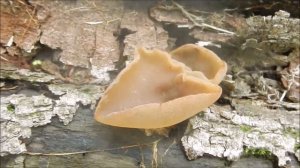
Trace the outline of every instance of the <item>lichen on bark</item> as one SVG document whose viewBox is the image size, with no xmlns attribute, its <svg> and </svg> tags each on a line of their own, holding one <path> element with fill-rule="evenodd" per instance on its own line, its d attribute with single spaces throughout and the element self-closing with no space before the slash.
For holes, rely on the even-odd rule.
<svg viewBox="0 0 300 168">
<path fill-rule="evenodd" d="M 299 131 L 299 115 L 297 111 L 288 112 L 290 116 L 286 116 L 287 111 L 281 110 L 272 110 L 262 106 L 258 110 L 256 104 L 258 103 L 263 105 L 262 102 L 254 101 L 250 103 L 246 101 L 240 101 L 235 110 L 233 110 L 228 106 L 212 106 L 206 111 L 192 118 L 189 123 L 190 125 L 185 136 L 181 139 L 186 152 L 187 157 L 190 159 L 196 159 L 204 154 L 208 154 L 219 157 L 225 157 L 230 160 L 236 160 L 242 156 L 245 147 L 251 148 L 264 149 L 268 150 L 278 158 L 280 166 L 286 165 L 290 159 L 286 154 L 287 152 L 292 153 L 296 152 L 294 148 L 297 142 L 299 144 L 299 137 L 286 133 L 286 129 L 289 128 Z"/>
<path fill-rule="evenodd" d="M 51 122 L 52 117 L 57 115 L 60 121 L 66 125 L 70 123 L 81 103 L 84 106 L 89 106 L 89 108 L 94 109 L 96 103 L 103 91 L 103 86 L 92 85 L 78 86 L 70 84 L 62 84 L 58 85 L 52 84 L 48 86 L 50 91 L 55 95 L 60 97 L 56 100 L 43 95 L 31 96 L 27 96 L 23 94 L 15 94 L 5 97 L 1 97 L 1 142 L 1 156 L 9 154 L 18 154 L 26 151 L 25 144 L 18 138 L 29 138 L 31 135 L 31 127 L 36 127 L 45 125 Z"/>
</svg>

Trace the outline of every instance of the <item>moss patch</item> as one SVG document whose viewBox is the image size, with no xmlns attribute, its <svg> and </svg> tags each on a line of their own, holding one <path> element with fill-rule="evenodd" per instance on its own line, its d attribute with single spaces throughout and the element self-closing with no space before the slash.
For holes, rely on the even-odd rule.
<svg viewBox="0 0 300 168">
<path fill-rule="evenodd" d="M 245 148 L 244 151 L 243 156 L 247 157 L 251 156 L 260 157 L 271 159 L 273 158 L 273 156 L 272 154 L 269 150 L 261 148 Z"/>
<path fill-rule="evenodd" d="M 15 112 L 15 106 L 13 104 L 9 104 L 8 106 L 7 104 L 7 110 L 10 112 Z"/>
<path fill-rule="evenodd" d="M 286 128 L 284 131 L 284 133 L 293 137 L 293 138 L 297 138 L 300 137 L 300 134 L 299 130 L 298 130 L 291 128 Z"/>
<path fill-rule="evenodd" d="M 300 143 L 296 143 L 298 144 L 295 144 L 294 149 L 295 151 L 299 149 L 300 149 Z"/>
<path fill-rule="evenodd" d="M 250 132 L 252 129 L 252 127 L 247 125 L 241 125 L 240 128 L 241 131 L 246 132 Z"/>
</svg>

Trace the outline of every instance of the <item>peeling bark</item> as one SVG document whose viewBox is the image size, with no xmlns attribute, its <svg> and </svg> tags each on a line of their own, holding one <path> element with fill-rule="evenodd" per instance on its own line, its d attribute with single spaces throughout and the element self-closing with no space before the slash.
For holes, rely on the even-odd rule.
<svg viewBox="0 0 300 168">
<path fill-rule="evenodd" d="M 119 27 L 122 14 L 123 14 L 122 1 L 109 2 L 104 0 L 105 1 L 97 1 L 93 4 L 86 3 L 85 1 L 79 1 L 73 5 L 66 5 L 67 1 L 43 1 L 42 5 L 50 9 L 51 17 L 41 27 L 43 32 L 40 42 L 54 49 L 58 48 L 62 50 L 60 54 L 60 61 L 65 64 L 75 66 L 86 68 L 92 68 L 92 71 L 110 70 L 114 70 L 114 63 L 118 61 L 120 53 L 119 52 L 119 44 L 116 37 L 113 32 L 117 32 Z"/>
<path fill-rule="evenodd" d="M 34 13 L 35 12 L 33 6 L 28 5 L 22 1 L 12 1 L 11 4 L 7 2 L 1 2 L 0 25 L 0 30 L 1 34 L 0 39 L 0 43 L 5 46 L 11 46 L 13 42 L 19 47 L 29 53 L 34 49 L 36 43 L 39 39 L 41 32 L 39 28 L 40 24 L 37 18 Z"/>
<path fill-rule="evenodd" d="M 121 22 L 121 29 L 124 29 L 130 32 L 129 34 L 125 36 L 124 43 L 124 49 L 123 56 L 127 56 L 129 61 L 132 61 L 135 55 L 135 51 L 136 47 L 144 47 L 148 49 L 158 49 L 165 50 L 169 47 L 167 42 L 168 38 L 168 33 L 163 29 L 161 25 L 157 24 L 154 23 L 149 17 L 146 11 L 148 10 L 146 10 L 136 11 L 127 9 L 124 13 L 124 15 Z M 136 24 L 131 24 L 134 23 Z"/>
<path fill-rule="evenodd" d="M 29 69 L 19 69 L 11 65 L 7 64 L 3 64 L 1 63 L 0 79 L 6 79 L 21 80 L 33 82 L 48 82 L 53 81 L 58 78 L 55 78 L 57 77 L 47 74 L 48 73 L 30 71 Z"/>
</svg>

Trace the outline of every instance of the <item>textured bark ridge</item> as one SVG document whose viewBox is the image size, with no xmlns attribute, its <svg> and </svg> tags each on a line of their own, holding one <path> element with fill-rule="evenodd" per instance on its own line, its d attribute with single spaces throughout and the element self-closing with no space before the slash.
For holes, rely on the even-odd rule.
<svg viewBox="0 0 300 168">
<path fill-rule="evenodd" d="M 51 122 L 51 120 L 54 116 L 58 116 L 59 120 L 66 125 L 71 122 L 80 104 L 85 106 L 89 105 L 92 110 L 103 91 L 102 86 L 89 85 L 81 87 L 68 84 L 58 85 L 53 84 L 48 86 L 51 93 L 60 97 L 56 100 L 43 95 L 31 96 L 27 96 L 24 94 L 15 94 L 1 98 L 1 154 L 2 157 L 8 154 L 19 154 L 26 151 L 25 144 L 19 139 L 30 138 L 31 134 L 31 127 L 36 127 L 45 125 Z"/>
<path fill-rule="evenodd" d="M 279 162 L 277 163 L 281 166 L 285 165 L 291 160 L 286 153 L 295 153 L 299 161 L 299 149 L 296 148 L 296 144 L 299 143 L 299 133 L 297 133 L 299 129 L 299 114 L 297 110 L 288 112 L 280 110 L 272 110 L 264 106 L 265 104 L 261 101 L 254 101 L 250 102 L 243 100 L 234 100 L 235 102 L 234 106 L 236 110 L 232 110 L 229 106 L 213 106 L 209 108 L 202 114 L 193 117 L 190 121 L 190 126 L 185 135 L 181 140 L 185 149 L 187 155 L 189 159 L 195 159 L 206 154 L 208 154 L 219 157 L 225 157 L 230 160 L 236 160 L 242 156 L 245 152 L 244 148 L 266 150 L 278 157 Z M 257 104 L 261 104 L 258 109 Z"/>
</svg>

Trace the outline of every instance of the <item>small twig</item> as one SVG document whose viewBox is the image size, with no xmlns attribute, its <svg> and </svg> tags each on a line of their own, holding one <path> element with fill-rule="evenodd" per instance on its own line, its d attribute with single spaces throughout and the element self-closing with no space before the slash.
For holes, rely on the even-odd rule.
<svg viewBox="0 0 300 168">
<path fill-rule="evenodd" d="M 170 148 L 175 144 L 176 144 L 176 139 L 173 140 L 173 141 L 167 148 L 161 157 L 161 164 L 163 165 L 163 159 L 167 154 Z M 164 166 L 162 166 L 162 167 L 163 167 Z"/>
<path fill-rule="evenodd" d="M 281 102 L 282 102 L 288 91 L 289 90 L 285 90 L 279 100 Z"/>
<path fill-rule="evenodd" d="M 106 24 L 108 24 L 115 21 L 121 20 L 121 18 L 118 18 L 114 19 L 106 21 Z"/>
<path fill-rule="evenodd" d="M 190 13 L 183 8 L 183 6 L 182 6 L 177 3 L 173 1 L 172 2 L 176 7 L 180 9 L 180 10 L 194 25 L 198 27 L 204 27 L 219 31 L 225 33 L 232 35 L 235 35 L 235 33 L 221 28 L 214 26 L 204 23 L 199 24 L 194 18 L 198 18 L 198 17 Z"/>
<path fill-rule="evenodd" d="M 92 21 L 90 22 L 85 22 L 86 24 L 95 25 L 102 24 L 104 22 L 102 21 Z"/>
<path fill-rule="evenodd" d="M 87 7 L 82 6 L 84 7 L 79 7 L 70 9 L 65 11 L 65 13 L 74 11 L 79 10 L 83 11 L 86 10 L 91 10 L 89 9 L 91 8 Z"/>
<path fill-rule="evenodd" d="M 19 1 L 17 2 L 23 5 L 25 5 L 27 4 L 20 0 L 16 0 Z"/>
<path fill-rule="evenodd" d="M 226 8 L 222 11 L 227 12 L 233 12 L 239 10 L 237 7 L 235 8 Z"/>
<path fill-rule="evenodd" d="M 288 87 L 287 88 L 283 93 L 279 100 L 280 102 L 283 101 L 283 100 L 285 97 L 287 93 L 291 88 L 294 84 L 295 85 L 298 87 L 300 85 L 299 82 L 296 81 L 296 77 L 299 81 L 300 76 L 299 78 L 300 70 L 300 63 L 299 65 L 295 67 L 295 68 L 291 70 L 287 77 L 283 74 L 282 77 L 286 79 L 288 83 Z"/>
<path fill-rule="evenodd" d="M 247 75 L 252 74 L 258 74 L 256 73 L 260 74 L 264 73 L 271 74 L 279 74 L 281 73 L 275 70 L 255 70 L 249 71 L 251 70 L 247 71 L 243 70 L 244 71 L 240 71 L 236 73 L 236 76 L 240 77 L 240 75 L 247 74 Z"/>
<path fill-rule="evenodd" d="M 97 5 L 96 7 L 95 1 L 92 1 L 93 8 L 94 6 L 96 9 Z M 87 4 L 89 4 L 91 3 L 87 0 L 85 0 Z"/>
<path fill-rule="evenodd" d="M 14 87 L 4 88 L 0 88 L 1 91 L 4 91 L 13 90 L 19 87 L 17 86 L 12 86 Z"/>
<path fill-rule="evenodd" d="M 0 56 L 1 59 L 6 61 L 9 62 L 9 60 L 2 56 Z"/>
<path fill-rule="evenodd" d="M 293 103 L 285 102 L 281 101 L 283 102 L 272 100 L 268 100 L 267 103 L 271 105 L 273 107 L 283 107 L 291 109 L 299 110 L 300 108 L 300 107 L 299 103 Z"/>
<path fill-rule="evenodd" d="M 27 8 L 25 9 L 30 18 L 30 20 L 33 20 L 37 27 L 39 25 L 38 21 L 34 18 L 33 14 L 30 13 L 30 10 L 29 12 Z M 36 7 L 35 6 L 32 13 L 34 13 L 36 11 Z"/>
<path fill-rule="evenodd" d="M 26 11 L 30 18 L 28 23 L 26 18 L 25 24 L 27 24 L 26 27 L 26 28 L 23 32 L 20 39 L 21 39 L 21 42 L 22 44 L 25 38 L 25 36 L 28 32 L 31 26 L 31 25 L 33 21 L 36 25 L 35 26 L 39 25 L 38 24 L 37 20 L 34 19 L 34 18 L 26 8 Z M 35 7 L 34 10 L 36 10 Z"/>
<path fill-rule="evenodd" d="M 139 147 L 140 151 L 141 159 L 139 166 L 141 168 L 146 168 L 144 161 L 144 156 L 143 151 L 141 146 Z"/>
<path fill-rule="evenodd" d="M 110 151 L 123 149 L 136 148 L 134 147 L 147 146 L 153 144 L 154 144 L 158 141 L 153 142 L 148 144 L 141 144 L 131 145 L 119 147 L 106 149 L 102 149 L 86 151 L 71 152 L 63 153 L 46 153 L 30 152 L 23 152 L 23 154 L 25 154 L 33 156 L 59 156 L 74 155 L 79 154 L 94 153 L 99 152 Z"/>
<path fill-rule="evenodd" d="M 163 155 L 161 156 L 163 157 L 167 154 L 170 148 L 175 144 L 176 144 L 176 140 L 174 139 L 173 141 L 168 147 L 165 151 Z"/>
<path fill-rule="evenodd" d="M 203 23 L 199 26 L 201 27 L 205 27 L 209 28 L 222 32 L 227 33 L 231 35 L 235 35 L 235 33 L 224 29 L 220 28 L 210 25 L 206 24 L 207 23 Z"/>
<path fill-rule="evenodd" d="M 152 157 L 152 168 L 157 168 L 158 166 L 157 158 L 158 156 L 158 151 L 157 147 L 158 143 L 160 140 L 161 139 L 158 140 L 153 143 L 152 152 L 153 152 Z"/>
<path fill-rule="evenodd" d="M 259 96 L 259 93 L 250 93 L 246 94 L 241 95 L 243 96 L 233 94 L 229 95 L 234 98 L 248 97 L 250 97 L 248 98 L 255 97 Z"/>
</svg>

